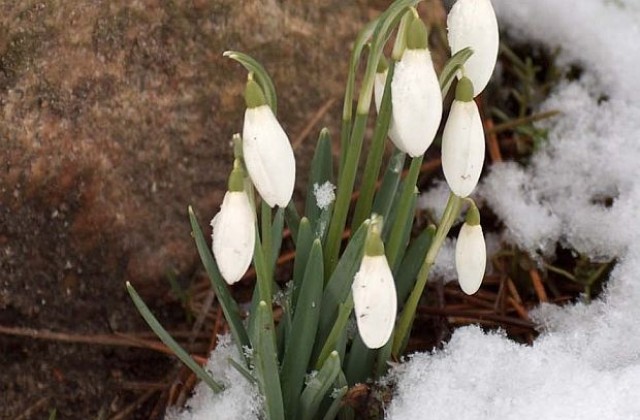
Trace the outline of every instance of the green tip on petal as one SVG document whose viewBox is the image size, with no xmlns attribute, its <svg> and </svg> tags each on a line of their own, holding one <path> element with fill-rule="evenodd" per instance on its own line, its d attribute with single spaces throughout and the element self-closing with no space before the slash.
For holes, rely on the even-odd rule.
<svg viewBox="0 0 640 420">
<path fill-rule="evenodd" d="M 383 224 L 383 220 L 382 216 L 374 214 L 371 218 L 365 243 L 365 247 L 364 252 L 366 256 L 380 256 L 385 254 L 384 247 L 381 237 L 382 228 Z"/>
<path fill-rule="evenodd" d="M 267 102 L 263 91 L 259 84 L 253 80 L 252 74 L 250 74 L 246 86 L 244 95 L 247 108 L 255 108 L 267 104 Z"/>
<path fill-rule="evenodd" d="M 381 55 L 379 60 L 378 63 L 376 72 L 380 74 L 386 72 L 389 66 L 387 59 L 383 56 L 385 55 Z"/>
<path fill-rule="evenodd" d="M 428 45 L 428 32 L 426 26 L 419 17 L 414 16 L 414 17 L 409 24 L 406 34 L 406 45 L 407 49 L 412 49 L 416 50 L 421 49 L 427 49 Z"/>
<path fill-rule="evenodd" d="M 478 209 L 473 200 L 469 199 L 468 199 L 470 206 L 466 214 L 465 221 L 466 224 L 472 226 L 476 226 L 480 224 L 480 214 Z"/>
<path fill-rule="evenodd" d="M 469 102 L 473 100 L 473 95 L 474 89 L 473 84 L 470 79 L 466 77 L 462 77 L 458 82 L 456 87 L 455 98 L 456 100 L 464 102 Z"/>
<path fill-rule="evenodd" d="M 234 166 L 230 174 L 228 181 L 228 192 L 240 192 L 244 191 L 244 181 L 245 175 L 244 171 L 243 166 L 239 159 L 234 160 Z"/>
</svg>

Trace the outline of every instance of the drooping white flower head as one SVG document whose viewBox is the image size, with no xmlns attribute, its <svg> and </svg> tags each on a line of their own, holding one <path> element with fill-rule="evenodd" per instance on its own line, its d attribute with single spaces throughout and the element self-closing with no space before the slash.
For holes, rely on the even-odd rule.
<svg viewBox="0 0 640 420">
<path fill-rule="evenodd" d="M 486 247 L 478 210 L 474 203 L 467 213 L 466 220 L 459 233 L 456 245 L 455 254 L 455 262 L 459 285 L 466 294 L 471 295 L 477 292 L 480 287 L 484 276 L 486 264 Z"/>
<path fill-rule="evenodd" d="M 243 130 L 243 152 L 245 163 L 251 179 L 259 194 L 270 207 L 280 206 L 285 208 L 291 199 L 293 192 L 295 180 L 295 161 L 293 151 L 289 139 L 276 118 L 272 110 L 267 104 L 260 86 L 254 81 L 250 79 L 247 84 L 245 95 L 247 106 L 245 114 Z"/>
<path fill-rule="evenodd" d="M 229 189 L 225 194 L 220 210 L 212 220 L 211 225 L 213 229 L 212 238 L 212 250 L 220 272 L 225 281 L 231 285 L 240 280 L 249 268 L 253 256 L 255 241 L 255 220 L 254 211 L 244 187 L 244 172 L 237 160 L 229 179 Z"/>
<path fill-rule="evenodd" d="M 365 244 L 365 252 L 361 262 L 359 270 L 355 276 L 352 286 L 355 312 L 359 333 L 364 343 L 368 348 L 375 349 L 382 347 L 389 341 L 394 327 L 397 308 L 397 300 L 395 283 L 384 252 L 384 246 L 380 237 L 382 219 L 378 216 L 373 216 Z"/>
<path fill-rule="evenodd" d="M 469 78 L 463 77 L 458 83 L 456 90 L 456 97 L 452 104 L 449 116 L 444 129 L 442 141 L 442 165 L 444 174 L 451 191 L 459 197 L 466 197 L 472 193 L 478 183 L 484 162 L 485 152 L 485 140 L 483 127 L 478 108 L 472 96 L 473 87 Z"/>
<path fill-rule="evenodd" d="M 490 0 L 457 0 L 450 12 L 447 19 L 449 44 L 453 55 L 466 47 L 472 47 L 473 54 L 465 64 L 465 75 L 470 78 L 474 86 L 474 97 L 484 90 L 491 77 L 496 63 L 499 44 L 499 34 L 496 16 Z"/>
<path fill-rule="evenodd" d="M 425 25 L 418 17 L 414 17 L 406 30 L 407 38 L 406 47 L 400 60 L 396 65 L 391 84 L 392 100 L 392 111 L 390 137 L 396 147 L 412 157 L 416 157 L 422 155 L 432 143 L 438 129 L 442 115 L 442 95 L 437 76 L 434 69 L 430 53 L 427 47 L 427 31 Z"/>
<path fill-rule="evenodd" d="M 376 107 L 376 111 L 379 113 L 380 111 L 388 73 L 388 64 L 382 55 L 374 80 L 374 99 Z M 389 122 L 388 132 L 387 134 L 394 144 L 398 144 L 398 136 L 393 121 L 392 117 Z"/>
</svg>

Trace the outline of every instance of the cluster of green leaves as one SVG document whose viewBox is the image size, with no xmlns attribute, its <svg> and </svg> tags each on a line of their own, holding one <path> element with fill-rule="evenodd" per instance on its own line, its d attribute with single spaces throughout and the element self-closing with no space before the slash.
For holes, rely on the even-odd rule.
<svg viewBox="0 0 640 420">
<path fill-rule="evenodd" d="M 239 307 L 222 278 L 194 212 L 189 208 L 189 216 L 197 248 L 240 354 L 244 357 L 244 364 L 233 364 L 246 378 L 257 385 L 264 398 L 265 417 L 269 419 L 314 419 L 353 418 L 353 411 L 341 402 L 349 386 L 385 375 L 390 359 L 399 357 L 404 350 L 429 268 L 441 243 L 452 223 L 445 220 L 437 230 L 432 225 L 413 239 L 411 233 L 417 198 L 416 184 L 423 157 L 412 159 L 407 177 L 401 179 L 406 156 L 397 150 L 393 152 L 382 175 L 384 150 L 391 112 L 390 84 L 395 62 L 391 61 L 380 111 L 377 117 L 359 195 L 350 224 L 351 235 L 345 247 L 343 240 L 372 101 L 374 76 L 385 45 L 406 14 L 420 0 L 397 0 L 377 19 L 365 27 L 357 39 L 353 50 L 345 97 L 341 136 L 342 149 L 335 177 L 329 132 L 325 128 L 320 134 L 312 162 L 304 213 L 301 217 L 292 203 L 274 214 L 268 206 L 262 204 L 253 260 L 257 278 L 248 321 L 244 323 Z M 374 212 L 386 220 L 383 235 L 388 260 L 396 281 L 399 308 L 405 307 L 394 336 L 381 350 L 367 349 L 350 322 L 354 305 L 350 287 L 361 262 L 368 226 L 367 217 Z M 163 342 L 216 393 L 224 388 L 190 358 L 160 325 L 132 287 L 128 284 L 128 289 L 138 309 Z M 282 291 L 274 278 L 275 264 L 281 248 L 284 225 L 291 231 L 296 250 L 291 286 Z M 269 104 L 275 111 L 276 97 L 272 81 L 262 66 L 248 55 L 229 51 L 228 56 L 243 64 L 261 86 Z M 467 48 L 450 59 L 440 77 L 441 87 L 446 95 L 459 68 L 472 54 Z M 324 208 L 318 207 L 313 187 L 327 183 L 337 184 L 337 197 L 333 204 Z M 355 93 L 356 72 L 366 51 L 367 55 L 366 68 L 354 114 L 353 100 Z M 454 220 L 459 210 L 460 202 L 454 199 L 449 207 L 449 219 Z M 274 302 L 282 307 L 282 317 L 276 324 L 273 311 Z M 376 182 L 381 176 L 380 186 L 376 191 Z"/>
</svg>

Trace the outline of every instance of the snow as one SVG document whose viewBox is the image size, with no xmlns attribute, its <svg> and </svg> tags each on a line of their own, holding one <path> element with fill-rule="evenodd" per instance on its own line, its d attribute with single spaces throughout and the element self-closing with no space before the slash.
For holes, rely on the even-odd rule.
<svg viewBox="0 0 640 420">
<path fill-rule="evenodd" d="M 531 314 L 543 332 L 530 347 L 513 343 L 499 333 L 484 334 L 477 326 L 458 329 L 443 351 L 427 354 L 417 354 L 395 371 L 397 390 L 386 417 L 393 420 L 429 418 L 446 419 L 640 419 L 640 401 L 637 397 L 640 382 L 640 267 L 640 225 L 640 184 L 637 180 L 640 174 L 640 84 L 636 69 L 640 68 L 640 4 L 634 0 L 519 0 L 493 0 L 501 27 L 517 38 L 560 48 L 560 65 L 579 64 L 584 71 L 580 79 L 560 85 L 540 110 L 561 109 L 562 116 L 544 124 L 550 131 L 548 144 L 536 154 L 528 167 L 507 163 L 493 167 L 478 193 L 505 223 L 504 239 L 532 253 L 552 254 L 557 243 L 595 259 L 618 259 L 605 293 L 590 305 L 582 303 L 561 307 L 543 305 Z M 603 198 L 614 198 L 611 206 L 602 205 Z"/>
<path fill-rule="evenodd" d="M 326 209 L 332 204 L 335 199 L 335 191 L 336 187 L 331 182 L 327 181 L 321 185 L 315 183 L 313 187 L 313 191 L 316 201 L 317 207 L 322 210 Z"/>
<path fill-rule="evenodd" d="M 223 384 L 225 388 L 220 394 L 214 394 L 203 381 L 198 384 L 192 397 L 183 410 L 171 409 L 166 415 L 165 420 L 208 420 L 214 418 L 218 420 L 236 420 L 240 419 L 253 420 L 259 420 L 261 401 L 257 388 L 252 385 L 227 361 L 231 358 L 242 364 L 241 359 L 230 335 L 218 336 L 218 344 L 216 348 L 211 354 L 206 367 L 215 380 Z"/>
</svg>

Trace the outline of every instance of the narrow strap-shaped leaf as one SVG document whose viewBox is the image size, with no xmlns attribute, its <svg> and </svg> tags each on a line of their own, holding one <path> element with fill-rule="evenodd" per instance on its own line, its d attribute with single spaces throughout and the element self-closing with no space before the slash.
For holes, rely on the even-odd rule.
<svg viewBox="0 0 640 420">
<path fill-rule="evenodd" d="M 280 254 L 281 247 L 283 238 L 284 222 L 284 212 L 285 212 L 283 208 L 278 208 L 274 217 L 272 225 L 271 239 L 272 243 L 271 250 L 271 265 L 272 269 L 271 272 L 273 272 L 276 265 L 277 260 Z"/>
<path fill-rule="evenodd" d="M 264 67 L 256 60 L 247 54 L 236 51 L 225 51 L 222 56 L 228 57 L 240 63 L 250 72 L 254 73 L 255 79 L 259 84 L 263 90 L 268 104 L 276 115 L 277 111 L 277 98 L 274 83 Z"/>
<path fill-rule="evenodd" d="M 199 379 L 203 381 L 211 388 L 213 392 L 218 393 L 222 391 L 224 387 L 213 379 L 198 363 L 193 360 L 190 356 L 171 336 L 162 326 L 152 313 L 131 284 L 128 281 L 126 284 L 127 290 L 137 309 L 150 327 L 163 343 L 167 345 L 172 351 Z"/>
<path fill-rule="evenodd" d="M 210 251 L 199 224 L 192 208 L 189 206 L 189 215 L 191 227 L 199 254 L 223 311 L 226 320 L 229 325 L 232 335 L 240 354 L 243 354 L 243 347 L 250 345 L 248 335 L 242 323 L 238 306 L 229 292 L 226 284 L 220 274 L 216 263 Z"/>
<path fill-rule="evenodd" d="M 303 281 L 305 269 L 311 248 L 313 244 L 313 235 L 311 226 L 309 220 L 305 217 L 303 217 L 300 222 L 297 241 L 293 272 L 293 288 L 291 298 L 291 307 L 294 312 Z"/>
<path fill-rule="evenodd" d="M 323 420 L 334 420 L 338 414 L 343 405 L 342 400 L 347 393 L 349 387 L 345 385 L 345 386 L 338 388 L 333 391 L 331 397 L 333 400 L 331 404 L 323 417 Z"/>
<path fill-rule="evenodd" d="M 317 357 L 316 365 L 316 369 L 319 369 L 332 351 L 337 350 L 339 340 L 341 336 L 347 333 L 347 324 L 354 305 L 352 294 L 350 294 L 345 302 L 340 304 L 339 309 L 338 316 L 335 323 L 328 336 Z"/>
<path fill-rule="evenodd" d="M 261 235 L 262 239 L 262 250 L 265 260 L 265 265 L 268 275 L 271 278 L 273 274 L 273 265 L 271 264 L 272 258 L 272 248 L 273 244 L 272 239 L 272 208 L 263 200 L 261 204 L 261 209 L 260 213 L 261 217 L 261 226 L 262 231 Z"/>
<path fill-rule="evenodd" d="M 292 418 L 296 412 L 298 400 L 296 396 L 300 394 L 313 348 L 321 306 L 323 283 L 324 276 L 323 271 L 322 248 L 320 241 L 316 239 L 312 246 L 306 266 L 304 277 L 293 318 L 291 334 L 287 344 L 283 360 L 281 373 L 283 394 L 288 397 L 285 401 L 285 410 L 287 418 Z"/>
<path fill-rule="evenodd" d="M 390 211 L 394 202 L 400 181 L 406 158 L 406 154 L 401 151 L 396 149 L 390 159 L 387 168 L 383 177 L 381 185 L 375 197 L 372 212 L 382 216 L 384 221 L 388 220 Z"/>
<path fill-rule="evenodd" d="M 395 219 L 390 219 L 389 223 L 394 225 L 393 228 L 395 230 L 391 235 L 393 239 L 393 233 L 398 233 L 399 240 L 397 246 L 394 263 L 388 258 L 392 272 L 401 266 L 401 262 L 404 255 L 411 236 L 413 226 L 415 209 L 417 204 L 418 194 L 417 189 L 413 186 L 414 193 L 410 196 L 410 200 L 408 206 L 409 213 L 402 214 L 398 211 Z M 392 245 L 390 240 L 390 245 Z"/>
<path fill-rule="evenodd" d="M 322 367 L 313 378 L 309 379 L 307 384 L 300 398 L 300 405 L 298 410 L 298 414 L 293 418 L 305 420 L 313 420 L 323 399 L 333 384 L 341 370 L 340 358 L 337 352 L 333 351 L 330 355 Z"/>
<path fill-rule="evenodd" d="M 253 384 L 257 384 L 257 380 L 253 376 L 249 370 L 244 366 L 231 357 L 227 358 L 228 363 L 242 375 L 248 381 Z"/>
<path fill-rule="evenodd" d="M 367 224 L 363 224 L 352 237 L 325 288 L 322 301 L 322 306 L 323 310 L 321 314 L 319 326 L 317 342 L 324 343 L 328 336 L 337 316 L 339 305 L 345 301 L 350 292 L 354 277 L 359 267 L 363 252 L 364 243 L 367 232 Z"/>
<path fill-rule="evenodd" d="M 286 224 L 289 229 L 291 233 L 291 236 L 295 244 L 298 236 L 298 232 L 300 220 L 300 217 L 293 201 L 290 201 L 285 209 L 285 213 L 284 215 Z"/>
<path fill-rule="evenodd" d="M 398 308 L 401 309 L 415 283 L 416 277 L 424 260 L 433 238 L 435 234 L 435 226 L 430 226 L 417 236 L 409 246 L 400 266 L 398 266 L 394 272 L 398 301 Z"/>
<path fill-rule="evenodd" d="M 391 83 L 393 76 L 396 62 L 392 60 L 388 68 L 384 91 L 380 108 L 376 123 L 372 140 L 372 144 L 367 157 L 362 178 L 362 183 L 352 222 L 352 229 L 358 228 L 371 213 L 371 208 L 375 190 L 375 184 L 378 178 L 382 161 L 388 131 L 391 117 Z"/>
<path fill-rule="evenodd" d="M 376 377 L 380 377 L 384 376 L 387 372 L 389 367 L 388 362 L 391 358 L 393 343 L 393 333 L 389 340 L 382 348 L 378 349 L 375 362 L 374 371 Z"/>
<path fill-rule="evenodd" d="M 258 305 L 257 312 L 258 310 L 257 320 L 255 327 L 257 330 L 255 335 L 257 342 L 253 348 L 254 363 L 257 374 L 257 378 L 261 393 L 264 398 L 265 410 L 266 418 L 270 420 L 285 420 L 283 401 L 283 396 L 280 381 L 278 364 L 277 359 L 277 350 L 274 344 L 274 326 L 272 317 L 270 307 L 265 301 L 261 301 Z"/>
<path fill-rule="evenodd" d="M 374 365 L 376 360 L 377 350 L 369 349 L 362 340 L 358 333 L 356 337 L 353 341 L 346 364 L 345 374 L 348 382 L 351 386 L 357 383 L 363 383 L 369 378 L 373 378 Z"/>
<path fill-rule="evenodd" d="M 317 188 L 322 187 L 326 182 L 333 183 L 333 160 L 331 146 L 331 140 L 328 128 L 323 128 L 320 133 L 311 164 L 307 192 L 307 196 L 305 206 L 305 215 L 309 220 L 314 231 L 317 231 L 317 224 L 322 210 L 318 205 L 316 195 Z"/>
<path fill-rule="evenodd" d="M 439 80 L 440 85 L 443 95 L 443 97 L 447 95 L 451 85 L 456 76 L 456 74 L 471 56 L 473 53 L 472 48 L 468 47 L 459 51 L 450 58 L 446 63 L 440 75 Z"/>
</svg>

